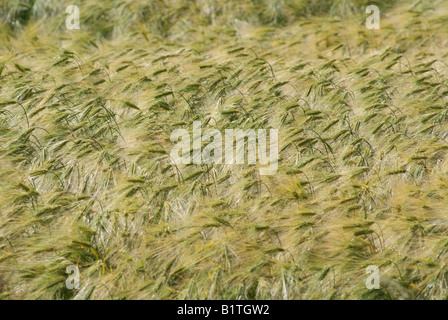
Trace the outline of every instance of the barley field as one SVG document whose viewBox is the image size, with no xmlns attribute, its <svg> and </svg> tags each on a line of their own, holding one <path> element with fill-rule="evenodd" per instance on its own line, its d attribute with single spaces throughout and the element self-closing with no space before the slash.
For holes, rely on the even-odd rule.
<svg viewBox="0 0 448 320">
<path fill-rule="evenodd" d="M 0 293 L 1 299 L 338 299 L 447 299 L 448 293 L 448 0 L 371 0 L 111 0 L 107 1 L 1 0 L 0 5 Z M 274 175 L 259 175 L 259 164 L 174 164 L 170 159 L 172 131 L 180 128 L 192 131 L 193 121 L 201 121 L 204 129 L 278 129 L 278 171 Z M 381 11 L 380 30 L 366 28 L 366 6 L 377 5 Z M 80 30 L 66 28 L 66 7 L 73 4 L 80 8 Z M 380 289 L 368 289 L 366 267 L 377 266 L 380 273 Z M 69 265 L 79 268 L 80 286 L 76 290 L 66 287 Z"/>
</svg>

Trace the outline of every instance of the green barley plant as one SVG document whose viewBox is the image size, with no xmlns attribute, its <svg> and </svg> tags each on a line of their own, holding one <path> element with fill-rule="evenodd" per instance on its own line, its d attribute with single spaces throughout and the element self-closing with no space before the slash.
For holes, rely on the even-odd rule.
<svg viewBox="0 0 448 320">
<path fill-rule="evenodd" d="M 446 299 L 448 295 L 446 261 L 448 253 L 448 160 L 448 96 L 447 1 L 411 1 L 315 0 L 146 1 L 142 0 L 80 1 L 80 30 L 66 30 L 65 2 L 51 0 L 3 1 L 0 9 L 0 299 Z M 259 165 L 196 164 L 174 165 L 169 156 L 174 144 L 169 138 L 174 129 L 191 129 L 194 121 L 201 121 L 204 129 L 279 129 L 279 171 L 273 176 L 259 176 Z M 381 30 L 367 30 L 365 8 L 373 3 L 381 7 Z M 366 269 L 371 264 L 381 268 L 381 289 L 371 291 L 365 287 Z M 80 267 L 80 289 L 69 290 L 65 285 L 69 265 Z"/>
</svg>

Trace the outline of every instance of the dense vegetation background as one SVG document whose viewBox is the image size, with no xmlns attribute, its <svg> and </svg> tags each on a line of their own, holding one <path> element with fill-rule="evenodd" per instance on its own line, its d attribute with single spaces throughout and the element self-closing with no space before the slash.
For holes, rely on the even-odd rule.
<svg viewBox="0 0 448 320">
<path fill-rule="evenodd" d="M 114 0 L 107 1 L 3 0 L 0 6 L 0 296 L 5 299 L 367 299 L 447 299 L 448 215 L 448 77 L 448 1 L 441 1 L 280 0 L 174 1 Z M 279 129 L 280 161 L 277 175 L 259 177 L 257 165 L 204 165 L 174 166 L 169 160 L 171 131 L 181 127 L 190 130 L 194 120 L 200 120 L 206 128 Z M 381 30 L 368 30 L 365 25 L 366 5 L 377 4 L 381 10 Z M 69 291 L 65 286 L 67 265 L 78 265 L 81 273 L 81 289 Z M 81 30 L 67 30 L 65 8 L 73 3 L 80 7 Z M 368 290 L 365 285 L 367 265 L 378 265 L 381 273 L 381 290 Z"/>
</svg>

